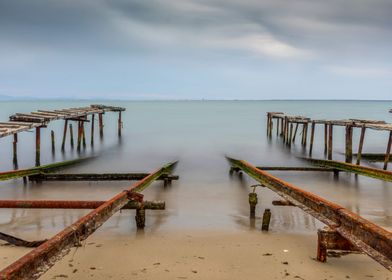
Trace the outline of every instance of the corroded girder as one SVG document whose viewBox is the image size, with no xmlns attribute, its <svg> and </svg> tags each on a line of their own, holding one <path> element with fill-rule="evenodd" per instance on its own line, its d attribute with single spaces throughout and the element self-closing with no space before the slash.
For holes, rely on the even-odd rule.
<svg viewBox="0 0 392 280">
<path fill-rule="evenodd" d="M 338 232 L 342 236 L 345 238 L 359 250 L 365 253 L 385 267 L 392 271 L 392 233 L 378 226 L 337 204 L 329 201 L 312 193 L 303 190 L 272 175 L 253 166 L 245 161 L 231 158 L 227 158 L 232 167 L 237 167 L 265 186 L 272 190 L 295 205 Z"/>
<path fill-rule="evenodd" d="M 92 173 L 58 174 L 53 173 L 53 174 L 40 173 L 32 176 L 29 176 L 29 180 L 34 181 L 118 181 L 125 180 L 123 181 L 134 180 L 140 180 L 149 175 L 148 173 Z M 156 180 L 178 180 L 179 177 L 175 175 L 163 174 Z"/>
<path fill-rule="evenodd" d="M 351 172 L 357 174 L 379 179 L 392 182 L 392 172 L 390 171 L 364 166 L 357 165 L 349 163 L 339 162 L 341 161 L 327 160 L 316 159 L 304 158 L 308 161 L 313 164 L 318 166 L 331 168 L 341 170 L 339 171 Z"/>
<path fill-rule="evenodd" d="M 36 209 L 95 209 L 104 204 L 106 201 L 87 201 L 53 200 L 0 200 L 0 208 L 13 208 Z M 165 201 L 145 201 L 141 202 L 135 201 L 130 201 L 121 208 L 123 209 L 139 209 L 141 208 L 153 210 L 161 210 L 165 209 Z"/>
<path fill-rule="evenodd" d="M 79 243 L 87 238 L 106 221 L 113 215 L 127 204 L 131 200 L 142 201 L 143 197 L 139 192 L 143 190 L 159 177 L 163 174 L 170 173 L 176 163 L 169 163 L 141 180 L 135 183 L 129 188 L 118 194 L 68 227 L 63 230 L 47 241 L 35 249 L 31 251 L 12 264 L 0 271 L 0 279 L 36 279 L 50 268 L 58 260 L 68 253 L 75 243 Z"/>
<path fill-rule="evenodd" d="M 18 178 L 28 176 L 34 175 L 38 174 L 42 172 L 51 172 L 58 169 L 68 166 L 72 165 L 91 159 L 91 157 L 86 157 L 88 158 L 83 158 L 72 160 L 60 162 L 58 162 L 46 165 L 42 165 L 38 167 L 28 168 L 30 169 L 24 169 L 14 170 L 10 171 L 0 172 L 0 181 Z"/>
</svg>

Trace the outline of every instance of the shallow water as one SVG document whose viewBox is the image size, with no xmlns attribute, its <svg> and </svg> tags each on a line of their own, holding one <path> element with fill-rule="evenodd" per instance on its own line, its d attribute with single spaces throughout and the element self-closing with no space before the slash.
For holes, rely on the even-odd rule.
<svg viewBox="0 0 392 280">
<path fill-rule="evenodd" d="M 108 113 L 104 116 L 105 128 L 104 140 L 100 141 L 96 125 L 95 144 L 93 150 L 89 145 L 82 155 L 98 154 L 98 158 L 85 164 L 70 168 L 65 172 L 142 172 L 151 171 L 169 161 L 180 160 L 175 172 L 181 178 L 165 189 L 159 181 L 144 192 L 146 200 L 166 200 L 166 211 L 148 211 L 147 230 L 178 229 L 256 229 L 260 227 L 260 219 L 254 225 L 249 222 L 248 193 L 253 182 L 245 175 L 241 181 L 236 177 L 231 178 L 228 173 L 229 167 L 223 155 L 228 155 L 246 160 L 256 165 L 296 166 L 305 164 L 296 157 L 307 155 L 298 141 L 289 150 L 275 134 L 268 142 L 265 125 L 267 111 L 279 111 L 321 119 L 359 118 L 392 121 L 392 114 L 387 113 L 392 106 L 392 102 L 348 101 L 151 101 L 111 101 L 104 104 L 127 107 L 123 115 L 124 128 L 122 139 L 117 138 L 117 113 Z M 318 173 L 273 172 L 280 178 L 335 202 L 386 228 L 392 228 L 392 184 L 370 178 L 342 173 L 338 181 L 334 180 L 332 174 Z M 130 182 L 45 182 L 41 184 L 29 184 L 24 186 L 22 180 L 13 180 L 0 183 L 0 195 L 2 199 L 50 199 L 103 200 L 111 197 L 131 184 Z M 0 231 L 25 236 L 46 237 L 68 225 L 88 211 L 82 210 L 16 210 L 0 209 Z M 272 207 L 271 200 L 278 197 L 267 189 L 258 189 L 259 201 L 256 215 L 261 216 L 264 208 L 271 208 L 272 214 L 271 228 L 275 231 L 286 232 L 296 232 L 313 231 L 322 225 L 300 210 L 292 207 Z M 70 150 L 68 140 L 65 154 L 59 152 L 63 121 L 53 121 L 42 133 L 41 164 L 78 157 L 75 150 Z M 63 102 L 57 101 L 18 102 L 0 102 L 0 119 L 7 120 L 9 115 L 16 112 L 28 112 L 38 109 L 55 109 L 81 106 L 100 102 L 88 101 Z M 34 165 L 34 133 L 24 132 L 19 135 L 19 167 L 29 167 Z M 118 232 L 133 232 L 135 227 L 133 220 L 134 211 L 122 211 L 106 223 L 103 230 Z M 368 131 L 366 136 L 364 152 L 385 152 L 387 133 Z M 12 136 L 0 139 L 1 170 L 11 170 Z M 334 159 L 343 159 L 344 143 L 344 127 L 335 127 L 334 132 Z M 323 158 L 323 130 L 320 126 L 316 131 L 313 157 Z M 50 153 L 50 129 L 56 132 L 57 149 L 55 156 Z M 357 148 L 359 133 L 356 128 L 354 135 L 354 152 Z M 90 138 L 88 123 L 87 128 L 87 144 Z"/>
</svg>

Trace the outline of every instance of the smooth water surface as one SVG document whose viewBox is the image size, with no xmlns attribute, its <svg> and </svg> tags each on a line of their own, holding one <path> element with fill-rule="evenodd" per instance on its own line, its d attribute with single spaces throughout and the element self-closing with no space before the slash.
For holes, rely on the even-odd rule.
<svg viewBox="0 0 392 280">
<path fill-rule="evenodd" d="M 266 135 L 266 111 L 278 111 L 320 119 L 333 119 L 356 118 L 392 121 L 392 114 L 387 113 L 392 106 L 392 102 L 348 101 L 147 101 L 113 101 L 107 102 L 91 101 L 32 101 L 26 102 L 0 102 L 0 119 L 7 120 L 9 115 L 16 112 L 30 112 L 37 109 L 56 109 L 81 106 L 96 103 L 126 107 L 123 117 L 124 126 L 121 140 L 117 135 L 117 113 L 108 113 L 104 116 L 105 128 L 104 138 L 100 142 L 97 122 L 94 148 L 89 145 L 80 155 L 99 155 L 95 160 L 67 169 L 61 172 L 142 172 L 151 171 L 170 161 L 180 160 L 175 172 L 181 178 L 165 189 L 160 181 L 155 183 L 144 192 L 146 200 L 166 200 L 166 211 L 148 211 L 147 230 L 178 229 L 251 229 L 260 227 L 260 218 L 253 225 L 249 220 L 248 194 L 253 181 L 244 175 L 242 180 L 235 176 L 231 178 L 228 171 L 229 167 L 223 156 L 228 155 L 246 160 L 255 165 L 288 166 L 305 165 L 298 157 L 307 155 L 308 149 L 304 150 L 299 141 L 289 149 L 275 133 L 269 141 Z M 392 184 L 371 178 L 342 173 L 336 182 L 332 174 L 309 172 L 274 172 L 273 174 L 298 186 L 340 204 L 383 227 L 392 228 Z M 0 183 L 0 199 L 58 199 L 81 200 L 106 200 L 129 186 L 133 182 L 48 182 L 23 185 L 23 181 L 18 179 Z M 82 210 L 18 210 L 0 209 L 0 231 L 23 236 L 29 235 L 47 237 L 73 222 L 88 211 Z M 267 189 L 258 189 L 259 199 L 257 214 L 259 218 L 265 208 L 271 208 L 272 214 L 271 228 L 276 231 L 287 232 L 313 231 L 322 225 L 308 215 L 293 207 L 277 207 L 271 205 L 271 200 L 279 197 Z M 55 121 L 42 131 L 42 164 L 78 157 L 76 150 L 71 150 L 67 139 L 67 149 L 63 155 L 60 150 L 63 121 Z M 19 137 L 19 168 L 34 166 L 34 135 L 33 131 L 21 133 Z M 134 232 L 134 211 L 122 211 L 107 222 L 102 230 L 117 232 Z M 365 141 L 364 152 L 385 152 L 388 133 L 368 130 Z M 12 170 L 12 136 L 0 139 L 1 170 Z M 344 127 L 335 127 L 334 132 L 334 159 L 343 159 L 344 145 Z M 316 131 L 313 157 L 324 158 L 323 128 L 319 126 Z M 56 154 L 52 155 L 50 145 L 50 132 L 53 128 L 56 134 Z M 354 152 L 358 147 L 359 129 L 354 132 Z M 90 124 L 86 124 L 87 144 L 90 138 Z"/>
</svg>

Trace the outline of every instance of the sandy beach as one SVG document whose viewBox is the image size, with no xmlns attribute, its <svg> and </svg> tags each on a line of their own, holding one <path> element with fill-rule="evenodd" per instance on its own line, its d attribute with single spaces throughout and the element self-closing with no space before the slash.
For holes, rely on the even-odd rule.
<svg viewBox="0 0 392 280">
<path fill-rule="evenodd" d="M 392 279 L 392 274 L 368 257 L 360 254 L 352 254 L 336 258 L 330 257 L 327 263 L 319 263 L 314 259 L 316 251 L 316 233 L 302 234 L 287 234 L 275 232 L 263 233 L 259 231 L 219 231 L 211 230 L 197 231 L 193 230 L 185 231 L 169 231 L 149 233 L 138 232 L 128 235 L 114 235 L 100 230 L 84 242 L 82 247 L 72 249 L 70 253 L 45 274 L 40 279 L 308 279 L 378 279 L 383 280 Z M 2 246 L 0 251 L 1 259 L 0 265 L 4 267 L 29 250 L 7 246 Z"/>
</svg>

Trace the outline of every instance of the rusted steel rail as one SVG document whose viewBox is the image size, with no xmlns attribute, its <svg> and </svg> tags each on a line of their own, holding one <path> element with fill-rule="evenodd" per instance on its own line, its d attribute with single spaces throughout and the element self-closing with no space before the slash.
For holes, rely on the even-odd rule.
<svg viewBox="0 0 392 280">
<path fill-rule="evenodd" d="M 148 173 L 100 173 L 102 174 L 94 173 L 90 173 L 68 174 L 49 174 L 42 173 L 31 176 L 29 176 L 29 180 L 34 181 L 121 181 L 140 180 L 149 175 Z M 163 174 L 156 180 L 178 180 L 179 177 L 175 175 Z"/>
<path fill-rule="evenodd" d="M 50 172 L 72 165 L 91 159 L 91 157 L 86 157 L 88 158 L 83 158 L 72 160 L 54 163 L 37 167 L 26 169 L 13 170 L 11 171 L 0 172 L 0 181 L 18 178 L 28 176 L 34 175 L 38 174 L 42 172 Z"/>
<path fill-rule="evenodd" d="M 352 244 L 359 250 L 365 253 L 378 262 L 386 268 L 392 271 L 392 233 L 368 221 L 339 205 L 329 201 L 312 193 L 305 191 L 253 166 L 245 161 L 231 158 L 227 158 L 232 167 L 237 167 L 262 184 L 278 194 L 288 201 L 327 225 L 338 233 Z"/>
<path fill-rule="evenodd" d="M 139 193 L 147 187 L 161 175 L 170 173 L 175 164 L 170 162 L 141 180 L 135 183 L 129 188 L 118 194 L 65 229 L 44 243 L 1 271 L 0 274 L 0 279 L 36 279 L 50 268 L 57 261 L 67 254 L 74 245 L 86 239 L 97 229 L 114 214 L 126 205 L 130 201 L 143 201 L 143 195 Z"/>
<path fill-rule="evenodd" d="M 0 208 L 13 208 L 36 209 L 95 209 L 99 207 L 105 203 L 105 201 L 77 201 L 55 200 L 0 200 Z M 165 209 L 165 201 L 145 201 L 141 202 L 135 201 L 130 201 L 120 209 L 138 209 L 163 210 Z"/>
<path fill-rule="evenodd" d="M 305 171 L 324 172 L 335 172 L 336 170 L 332 168 L 324 167 L 301 167 L 281 166 L 258 166 L 256 168 L 267 171 Z"/>
<path fill-rule="evenodd" d="M 355 165 L 354 164 L 337 161 L 316 159 L 304 158 L 309 162 L 316 165 L 324 167 L 332 168 L 337 169 L 341 171 L 349 172 L 374 178 L 380 179 L 386 181 L 392 182 L 392 171 L 383 170 L 375 168 L 363 166 Z"/>
</svg>

